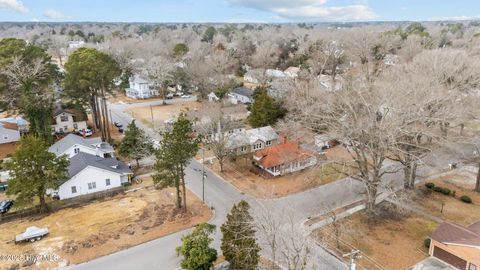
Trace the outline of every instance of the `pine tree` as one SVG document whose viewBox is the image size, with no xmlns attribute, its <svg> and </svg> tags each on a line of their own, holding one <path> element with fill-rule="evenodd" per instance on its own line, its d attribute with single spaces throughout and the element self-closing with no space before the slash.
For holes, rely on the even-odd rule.
<svg viewBox="0 0 480 270">
<path fill-rule="evenodd" d="M 145 132 L 137 127 L 134 120 L 128 125 L 128 126 L 124 137 L 121 142 L 118 149 L 120 155 L 124 157 L 134 159 L 139 167 L 139 160 L 150 155 L 153 150 L 152 145 L 149 138 L 145 133 Z"/>
<path fill-rule="evenodd" d="M 160 148 L 156 153 L 156 158 L 157 160 L 154 168 L 156 172 L 153 176 L 153 180 L 160 188 L 171 187 L 175 187 L 177 192 L 177 207 L 182 207 L 182 196 L 183 198 L 183 207 L 185 212 L 187 210 L 186 203 L 185 169 L 191 158 L 193 158 L 198 151 L 200 139 L 194 135 L 192 123 L 184 116 L 186 115 L 182 113 L 178 118 L 173 126 L 172 131 L 166 131 L 160 144 Z"/>
<path fill-rule="evenodd" d="M 191 234 L 182 237 L 182 246 L 177 247 L 177 252 L 184 257 L 181 262 L 181 268 L 189 270 L 208 270 L 213 268 L 213 263 L 217 258 L 217 251 L 209 246 L 214 239 L 209 236 L 214 233 L 215 229 L 215 225 L 204 223 L 198 225 Z"/>
<path fill-rule="evenodd" d="M 261 127 L 275 124 L 279 118 L 283 118 L 286 114 L 286 110 L 273 98 L 269 96 L 265 88 L 257 88 L 254 93 L 254 102 L 251 106 L 251 113 L 248 119 L 251 126 L 255 128 L 257 127 Z"/>
<path fill-rule="evenodd" d="M 234 205 L 227 217 L 226 222 L 220 227 L 223 235 L 221 246 L 221 249 L 225 258 L 230 264 L 230 269 L 235 270 L 239 269 L 244 270 L 257 270 L 260 248 L 256 241 L 253 219 L 249 213 L 250 206 L 247 202 L 242 200 L 238 204 Z"/>
</svg>

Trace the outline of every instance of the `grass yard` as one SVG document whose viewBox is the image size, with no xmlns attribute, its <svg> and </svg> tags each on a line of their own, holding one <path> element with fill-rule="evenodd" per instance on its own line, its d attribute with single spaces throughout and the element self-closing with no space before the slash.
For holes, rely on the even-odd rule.
<svg viewBox="0 0 480 270">
<path fill-rule="evenodd" d="M 465 174 L 457 174 L 455 170 L 450 173 L 427 182 L 431 182 L 438 186 L 447 188 L 455 192 L 455 197 L 432 191 L 428 189 L 422 184 L 418 184 L 418 189 L 414 198 L 414 206 L 419 209 L 430 214 L 441 218 L 445 220 L 461 224 L 467 226 L 479 220 L 480 220 L 480 193 L 474 192 L 471 186 L 469 179 L 461 179 L 467 177 Z M 472 205 L 463 202 L 458 198 L 463 195 L 468 195 L 473 201 Z M 473 174 L 469 177 L 475 177 Z"/>
<path fill-rule="evenodd" d="M 186 101 L 184 102 L 179 102 L 171 104 L 165 105 L 141 107 L 127 110 L 126 112 L 136 119 L 139 119 L 141 122 L 150 127 L 153 127 L 152 122 L 152 112 L 153 114 L 153 123 L 155 126 L 155 128 L 162 127 L 165 125 L 165 121 L 169 119 L 174 119 L 182 112 L 190 110 L 198 110 L 203 105 L 199 102 L 195 101 Z"/>
<path fill-rule="evenodd" d="M 108 97 L 108 101 L 112 103 L 130 104 L 135 103 L 140 103 L 154 101 L 158 100 L 162 100 L 162 97 L 156 97 L 145 99 L 135 99 L 125 96 L 127 95 L 121 94 L 115 94 L 117 95 Z"/>
<path fill-rule="evenodd" d="M 60 210 L 49 215 L 32 219 L 22 219 L 0 224 L 0 254 L 54 254 L 60 257 L 59 262 L 47 262 L 37 265 L 35 269 L 51 269 L 68 264 L 77 264 L 169 234 L 209 220 L 213 214 L 193 193 L 188 192 L 187 198 L 189 211 L 185 214 L 174 207 L 173 189 L 157 190 L 151 186 L 142 189 L 102 200 L 95 201 L 78 208 L 69 208 Z M 7 242 L 13 239 L 15 235 L 23 232 L 28 226 L 49 227 L 50 234 L 41 241 L 16 245 Z M 0 269 L 4 269 L 15 262 L 0 261 Z M 152 179 L 145 179 L 144 183 L 150 181 Z"/>
<path fill-rule="evenodd" d="M 357 269 L 362 270 L 375 270 L 379 269 L 398 270 L 403 270 L 423 259 L 427 256 L 428 249 L 424 247 L 424 239 L 428 237 L 436 228 L 438 224 L 434 222 L 417 215 L 411 214 L 398 219 L 384 219 L 380 222 L 375 223 L 369 222 L 364 212 L 358 212 L 347 218 L 312 232 L 318 243 L 321 243 L 340 257 L 354 249 L 360 250 L 362 257 L 357 260 Z M 337 244 L 337 234 L 339 240 Z"/>
</svg>

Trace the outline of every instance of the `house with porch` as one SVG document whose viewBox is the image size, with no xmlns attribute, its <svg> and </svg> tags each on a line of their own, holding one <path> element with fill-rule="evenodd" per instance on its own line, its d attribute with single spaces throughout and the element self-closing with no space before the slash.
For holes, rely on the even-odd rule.
<svg viewBox="0 0 480 270">
<path fill-rule="evenodd" d="M 317 164 L 318 160 L 314 152 L 303 148 L 296 142 L 289 141 L 285 138 L 282 143 L 263 149 L 256 151 L 253 156 L 254 162 L 258 167 L 273 176 L 278 176 L 303 170 L 314 166 Z"/>
<path fill-rule="evenodd" d="M 150 82 L 138 75 L 135 75 L 129 79 L 129 88 L 125 89 L 126 96 L 131 98 L 138 99 L 142 99 L 151 98 L 159 95 L 159 91 L 155 89 L 154 88 L 151 84 Z"/>
<path fill-rule="evenodd" d="M 65 109 L 59 107 L 54 110 L 53 114 L 52 131 L 56 133 L 64 133 L 75 132 L 87 129 L 87 115 L 83 112 L 81 112 L 75 109 Z"/>
</svg>

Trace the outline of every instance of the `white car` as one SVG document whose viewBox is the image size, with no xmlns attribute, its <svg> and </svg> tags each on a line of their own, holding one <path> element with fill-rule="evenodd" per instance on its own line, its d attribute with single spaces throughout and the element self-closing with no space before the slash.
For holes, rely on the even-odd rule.
<svg viewBox="0 0 480 270">
<path fill-rule="evenodd" d="M 79 131 L 78 132 L 80 135 L 88 137 L 93 135 L 93 131 L 90 129 L 87 128 Z"/>
<path fill-rule="evenodd" d="M 186 99 L 191 97 L 191 95 L 183 95 L 180 97 Z"/>
</svg>

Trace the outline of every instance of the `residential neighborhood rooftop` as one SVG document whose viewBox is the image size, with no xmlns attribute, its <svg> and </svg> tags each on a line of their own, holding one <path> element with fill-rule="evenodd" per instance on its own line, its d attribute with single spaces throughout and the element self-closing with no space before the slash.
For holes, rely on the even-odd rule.
<svg viewBox="0 0 480 270">
<path fill-rule="evenodd" d="M 467 227 L 462 226 L 458 224 L 447 222 L 442 223 L 432 235 L 431 238 L 439 242 L 444 243 L 462 245 L 475 246 L 480 247 L 480 221 L 479 221 Z"/>
<path fill-rule="evenodd" d="M 75 145 L 81 145 L 92 148 L 95 147 L 92 145 L 97 145 L 102 143 L 102 141 L 100 137 L 90 138 L 84 138 L 80 136 L 73 134 L 68 134 L 67 136 L 53 144 L 49 149 L 49 151 L 56 154 L 56 155 L 60 155 L 62 154 L 72 146 Z M 111 146 L 109 145 L 105 145 L 102 147 L 107 147 L 111 148 Z"/>
<path fill-rule="evenodd" d="M 298 143 L 284 139 L 283 143 L 257 151 L 254 155 L 255 159 L 257 159 L 259 164 L 264 168 L 268 168 L 281 165 L 293 161 L 303 159 L 306 157 L 311 157 L 315 155 L 312 151 L 302 148 Z"/>
</svg>

